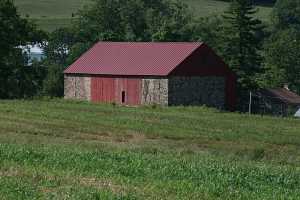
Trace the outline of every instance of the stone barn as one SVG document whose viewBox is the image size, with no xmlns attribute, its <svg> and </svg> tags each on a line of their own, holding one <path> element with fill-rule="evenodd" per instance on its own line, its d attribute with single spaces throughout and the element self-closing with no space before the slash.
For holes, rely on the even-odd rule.
<svg viewBox="0 0 300 200">
<path fill-rule="evenodd" d="M 100 42 L 95 45 L 64 71 L 65 83 L 65 99 L 76 99 L 97 102 L 113 103 L 128 105 L 149 105 L 153 104 L 164 105 L 205 105 L 220 108 L 233 110 L 236 103 L 236 76 L 222 60 L 213 50 L 203 43 L 181 43 L 173 42 L 169 43 L 161 42 Z"/>
</svg>

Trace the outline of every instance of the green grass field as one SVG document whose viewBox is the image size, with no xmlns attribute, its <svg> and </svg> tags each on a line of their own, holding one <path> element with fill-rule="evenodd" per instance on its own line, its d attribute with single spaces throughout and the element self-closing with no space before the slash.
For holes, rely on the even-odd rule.
<svg viewBox="0 0 300 200">
<path fill-rule="evenodd" d="M 32 19 L 43 29 L 47 31 L 52 31 L 57 28 L 62 27 L 69 26 L 72 18 L 72 13 L 76 13 L 78 9 L 82 8 L 86 4 L 90 2 L 89 0 L 14 0 L 15 3 L 19 11 L 24 17 L 28 16 Z"/>
<path fill-rule="evenodd" d="M 20 12 L 24 16 L 28 16 L 35 21 L 43 29 L 48 31 L 52 31 L 59 27 L 69 26 L 72 18 L 72 13 L 76 13 L 78 9 L 82 8 L 85 4 L 89 4 L 91 0 L 37 0 L 14 0 Z M 212 0 L 185 0 L 190 5 L 197 16 L 209 16 L 213 14 L 220 14 L 228 7 L 228 3 L 220 1 Z M 272 8 L 268 7 L 259 6 L 258 8 L 259 10 L 258 17 L 264 20 L 268 22 L 271 9 Z"/>
<path fill-rule="evenodd" d="M 256 116 L 249 116 L 244 114 L 228 113 L 202 107 L 172 107 L 168 108 L 152 107 L 123 107 L 62 100 L 6 101 L 1 100 L 0 108 L 0 199 L 173 199 L 250 199 L 300 199 L 300 124 L 298 119 L 290 119 Z"/>
</svg>

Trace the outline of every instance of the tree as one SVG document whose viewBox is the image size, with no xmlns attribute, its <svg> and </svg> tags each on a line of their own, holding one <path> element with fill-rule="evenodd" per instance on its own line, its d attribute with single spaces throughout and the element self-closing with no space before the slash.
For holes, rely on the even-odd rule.
<svg viewBox="0 0 300 200">
<path fill-rule="evenodd" d="M 299 12 L 300 8 L 300 2 L 291 0 L 278 0 L 275 5 L 272 15 L 273 16 L 272 33 L 270 37 L 266 42 L 264 50 L 265 54 L 265 63 L 266 73 L 263 77 L 261 82 L 263 87 L 281 87 L 285 84 L 289 85 L 291 89 L 300 94 L 300 16 Z"/>
<path fill-rule="evenodd" d="M 46 58 L 40 65 L 46 66 L 46 74 L 45 78 L 43 82 L 43 94 L 47 96 L 55 97 L 59 97 L 63 96 L 63 90 L 64 90 L 63 86 L 64 82 L 63 71 L 68 63 L 68 59 L 70 50 L 75 42 L 74 34 L 71 29 L 67 28 L 60 28 L 49 34 L 48 42 L 44 46 L 44 51 Z"/>
<path fill-rule="evenodd" d="M 265 52 L 267 72 L 264 79 L 265 81 L 265 85 L 269 87 L 280 87 L 285 84 L 289 84 L 290 88 L 300 94 L 300 32 L 294 29 L 288 29 L 282 30 L 277 32 L 277 33 L 272 35 L 267 44 Z"/>
<path fill-rule="evenodd" d="M 16 8 L 11 0 L 1 0 L 0 3 L 0 84 L 0 98 L 21 98 L 26 96 L 32 93 L 32 91 L 28 92 L 29 88 L 33 86 L 28 74 L 27 75 L 27 70 L 24 65 L 26 60 L 22 50 L 19 46 L 28 44 L 28 42 L 34 42 L 42 40 L 44 36 L 42 32 L 37 30 L 34 24 L 30 23 L 25 19 L 22 19 L 17 12 Z"/>
<path fill-rule="evenodd" d="M 273 24 L 275 31 L 279 29 L 295 28 L 299 30 L 300 28 L 300 1 L 298 0 L 277 0 L 272 13 Z"/>
<path fill-rule="evenodd" d="M 119 0 L 93 0 L 93 3 L 89 6 L 84 7 L 84 9 L 80 10 L 78 14 L 78 19 L 74 25 L 74 29 L 79 42 L 84 42 L 89 41 L 90 43 L 94 43 L 100 40 L 103 41 L 123 41 L 125 34 L 124 29 L 125 31 L 125 24 L 122 20 L 122 7 L 128 2 L 122 2 Z"/>
<path fill-rule="evenodd" d="M 161 1 L 161 4 L 152 5 L 151 7 L 146 8 L 147 12 L 147 17 L 146 15 L 147 23 L 147 31 L 150 37 L 147 41 L 188 41 L 192 40 L 193 36 L 193 29 L 192 25 L 193 17 L 191 14 L 191 12 L 186 4 L 179 1 Z"/>
<path fill-rule="evenodd" d="M 200 18 L 194 21 L 193 28 L 193 41 L 199 41 L 204 42 L 212 48 L 219 54 L 221 52 L 222 48 L 222 26 L 224 22 L 223 18 L 219 16 L 214 15 L 208 17 Z"/>
<path fill-rule="evenodd" d="M 260 54 L 262 40 L 258 37 L 257 33 L 262 32 L 263 27 L 261 21 L 252 17 L 257 11 L 253 5 L 250 0 L 233 0 L 228 10 L 223 17 L 225 22 L 224 21 L 223 33 L 222 50 L 221 52 L 225 60 L 229 65 L 236 73 L 238 77 L 238 88 L 240 100 L 240 107 L 245 103 L 244 97 L 248 94 L 248 91 L 257 88 L 257 83 L 256 79 L 258 74 L 262 72 L 261 61 L 262 63 L 262 58 Z"/>
<path fill-rule="evenodd" d="M 48 63 L 47 74 L 47 75 L 44 81 L 43 82 L 43 94 L 50 97 L 62 97 L 64 93 L 64 79 L 63 74 L 64 66 L 59 65 L 54 63 Z"/>
<path fill-rule="evenodd" d="M 79 12 L 79 18 L 75 24 L 74 29 L 78 36 L 79 42 L 84 42 L 88 41 L 92 44 L 98 41 L 178 41 L 189 40 L 191 39 L 190 34 L 191 30 L 189 26 L 192 18 L 187 6 L 187 5 L 179 1 L 174 1 L 166 0 L 160 1 L 138 0 L 129 0 L 125 1 L 117 0 L 94 0 L 94 3 L 90 6 L 86 7 Z"/>
</svg>

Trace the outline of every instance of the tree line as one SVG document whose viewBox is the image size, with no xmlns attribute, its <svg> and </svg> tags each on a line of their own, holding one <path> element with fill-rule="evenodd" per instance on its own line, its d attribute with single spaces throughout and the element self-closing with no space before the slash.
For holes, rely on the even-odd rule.
<svg viewBox="0 0 300 200">
<path fill-rule="evenodd" d="M 257 10 L 253 0 L 232 0 L 228 9 L 223 13 L 202 18 L 197 18 L 184 2 L 177 0 L 95 0 L 90 4 L 79 10 L 71 25 L 66 28 L 60 28 L 50 33 L 46 33 L 40 30 L 30 21 L 20 16 L 11 0 L 0 0 L 0 98 L 28 98 L 36 96 L 45 96 L 58 97 L 63 95 L 63 70 L 94 44 L 99 41 L 203 41 L 213 48 L 238 75 L 239 109 L 243 110 L 246 104 L 249 91 L 267 87 L 280 87 L 284 84 L 288 84 L 292 90 L 300 94 L 300 11 L 300 2 L 292 0 L 276 0 L 269 22 L 265 23 L 256 17 Z M 25 66 L 27 56 L 18 46 L 29 44 L 37 43 L 42 44 L 46 57 L 42 62 L 35 62 L 30 66 Z"/>
</svg>

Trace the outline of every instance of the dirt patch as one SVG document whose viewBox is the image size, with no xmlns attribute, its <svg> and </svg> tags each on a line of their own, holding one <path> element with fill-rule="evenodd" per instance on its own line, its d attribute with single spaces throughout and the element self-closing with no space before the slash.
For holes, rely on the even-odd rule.
<svg viewBox="0 0 300 200">
<path fill-rule="evenodd" d="M 55 180 L 59 180 L 59 181 L 62 185 L 55 187 L 42 187 L 44 186 L 39 187 L 39 190 L 43 193 L 50 193 L 58 191 L 60 187 L 63 187 L 67 185 L 78 185 L 78 184 L 85 187 L 92 187 L 98 189 L 106 189 L 116 194 L 125 194 L 126 192 L 126 188 L 120 185 L 119 185 L 108 179 L 103 178 L 103 179 L 91 177 L 86 177 L 62 176 L 64 175 L 60 176 L 45 174 L 41 173 L 42 174 L 36 174 L 35 172 L 29 171 L 16 167 L 10 167 L 6 168 L 0 169 L 0 177 L 28 177 L 31 179 L 34 184 L 39 185 L 39 181 L 45 180 L 45 179 L 50 181 Z"/>
<path fill-rule="evenodd" d="M 77 136 L 76 139 L 83 140 L 91 140 L 95 141 L 93 140 L 100 141 L 111 141 L 112 136 L 113 138 L 112 134 L 105 132 L 103 133 L 84 133 Z"/>
<path fill-rule="evenodd" d="M 13 177 L 24 176 L 25 174 L 25 172 L 23 172 L 16 168 L 11 167 L 6 169 L 1 169 L 0 173 L 0 177 Z"/>
<path fill-rule="evenodd" d="M 79 184 L 84 186 L 98 188 L 105 188 L 111 190 L 112 192 L 117 194 L 124 193 L 125 189 L 122 186 L 115 184 L 111 181 L 107 179 L 101 180 L 100 179 L 92 178 L 83 177 L 79 179 Z"/>
</svg>

